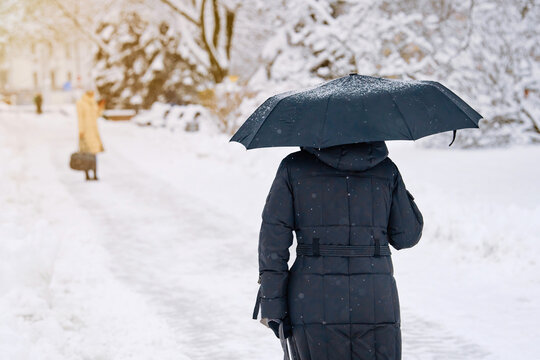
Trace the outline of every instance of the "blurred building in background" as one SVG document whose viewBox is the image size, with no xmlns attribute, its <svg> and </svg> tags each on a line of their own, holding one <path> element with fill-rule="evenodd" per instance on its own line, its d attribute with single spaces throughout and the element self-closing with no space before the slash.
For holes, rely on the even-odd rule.
<svg viewBox="0 0 540 360">
<path fill-rule="evenodd" d="M 76 90 L 81 88 L 91 80 L 92 52 L 91 43 L 83 37 L 71 37 L 67 39 L 54 39 L 54 41 L 40 40 L 29 42 L 12 42 L 0 47 L 0 92 L 16 104 L 30 104 L 37 93 L 41 93 L 44 98 L 45 103 L 52 104 L 69 103 L 74 101 Z"/>
</svg>

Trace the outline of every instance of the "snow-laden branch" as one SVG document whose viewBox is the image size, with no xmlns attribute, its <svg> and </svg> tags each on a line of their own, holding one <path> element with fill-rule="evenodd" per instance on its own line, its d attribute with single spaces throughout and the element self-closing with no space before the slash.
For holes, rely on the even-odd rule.
<svg viewBox="0 0 540 360">
<path fill-rule="evenodd" d="M 215 82 L 221 82 L 227 72 L 229 61 L 235 19 L 234 14 L 225 6 L 225 52 L 226 56 L 222 56 L 220 49 L 220 36 L 222 28 L 222 15 L 219 10 L 218 0 L 212 0 L 212 17 L 214 25 L 210 35 L 206 20 L 207 0 L 202 0 L 198 8 L 198 18 L 177 6 L 170 0 L 159 0 L 194 25 L 198 27 L 199 33 L 198 39 L 202 45 L 209 63 L 209 70 L 214 78 Z M 193 0 L 193 6 L 196 7 L 196 2 Z M 190 42 L 195 44 L 195 41 Z M 239 5 L 237 4 L 235 10 Z M 211 39 L 208 38 L 211 35 Z"/>
<path fill-rule="evenodd" d="M 53 2 L 60 10 L 64 15 L 67 18 L 91 41 L 103 52 L 109 54 L 110 52 L 106 44 L 98 37 L 92 32 L 87 30 L 79 21 L 75 15 L 70 11 L 58 0 L 52 0 Z"/>
<path fill-rule="evenodd" d="M 212 45 L 207 38 L 206 25 L 205 18 L 206 0 L 202 0 L 200 8 L 200 14 L 199 20 L 201 31 L 201 39 L 206 50 L 208 54 L 211 65 L 212 71 L 216 82 L 220 82 L 223 76 L 217 54 L 215 49 Z"/>
<path fill-rule="evenodd" d="M 187 10 L 182 9 L 172 2 L 173 1 L 167 0 L 160 0 L 160 1 L 168 6 L 187 20 L 194 24 L 198 26 L 200 25 L 194 14 L 190 14 Z"/>
</svg>

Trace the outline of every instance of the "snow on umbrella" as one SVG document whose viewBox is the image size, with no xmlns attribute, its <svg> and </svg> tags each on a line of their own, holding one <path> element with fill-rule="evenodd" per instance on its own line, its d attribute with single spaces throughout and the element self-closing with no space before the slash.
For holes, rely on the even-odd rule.
<svg viewBox="0 0 540 360">
<path fill-rule="evenodd" d="M 465 128 L 478 128 L 478 123 L 482 116 L 451 91 L 438 82 L 430 81 L 412 81 L 381 78 L 353 74 L 325 82 L 315 87 L 278 94 L 269 98 L 247 119 L 230 140 L 242 143 L 247 149 L 283 146 L 300 146 L 322 148 L 338 145 L 362 142 L 390 140 L 415 140 L 425 136 L 448 131 L 454 131 Z"/>
</svg>

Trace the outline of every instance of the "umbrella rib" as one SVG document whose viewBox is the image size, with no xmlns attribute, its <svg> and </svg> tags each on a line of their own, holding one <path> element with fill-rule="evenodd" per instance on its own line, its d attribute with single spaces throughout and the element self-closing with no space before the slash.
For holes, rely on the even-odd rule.
<svg viewBox="0 0 540 360">
<path fill-rule="evenodd" d="M 402 121 L 407 129 L 411 140 L 415 140 L 413 136 L 410 128 L 407 122 L 406 121 L 404 116 L 400 108 L 398 103 L 395 100 L 395 96 L 387 91 L 388 94 L 390 94 L 391 98 L 399 113 L 402 120 Z"/>
<path fill-rule="evenodd" d="M 333 94 L 331 93 L 328 97 L 326 102 L 325 115 L 321 126 L 319 140 L 319 146 L 321 146 L 323 142 L 322 140 L 323 138 L 324 129 L 326 124 L 328 113 L 329 101 Z"/>
<path fill-rule="evenodd" d="M 320 85 L 315 85 L 305 88 L 290 91 L 276 95 L 276 96 L 285 95 L 280 99 L 279 99 L 270 112 L 266 115 L 249 142 L 246 147 L 246 149 L 249 149 L 249 147 L 253 141 L 264 124 L 265 120 L 269 117 L 281 101 L 291 96 L 300 94 L 306 92 L 307 92 L 315 88 L 340 80 L 339 78 L 337 79 L 330 80 Z"/>
<path fill-rule="evenodd" d="M 453 98 L 447 94 L 446 95 L 445 91 L 449 91 L 449 93 L 459 98 L 456 94 L 454 94 L 451 90 L 436 82 L 430 81 L 425 81 L 424 83 L 429 86 L 434 88 L 438 91 L 443 94 L 446 99 L 447 99 L 456 106 L 459 110 L 461 112 L 467 117 L 467 119 L 473 123 L 475 128 L 479 128 L 479 126 L 477 122 L 476 124 L 469 113 L 468 115 L 468 111 L 462 108 L 462 104 L 457 101 Z M 471 108 L 472 112 L 473 111 L 481 117 L 478 119 L 478 123 L 482 118 L 482 115 L 477 112 L 473 109 Z M 440 85 L 441 87 L 437 86 Z"/>
<path fill-rule="evenodd" d="M 287 96 L 278 100 L 270 112 L 265 116 L 261 122 L 261 123 L 257 129 L 257 130 L 253 135 L 246 148 L 247 149 L 249 149 L 249 147 L 253 141 L 256 137 L 258 133 L 264 124 L 264 120 L 269 117 L 276 108 L 280 102 L 284 99 L 288 97 L 289 96 Z"/>
</svg>

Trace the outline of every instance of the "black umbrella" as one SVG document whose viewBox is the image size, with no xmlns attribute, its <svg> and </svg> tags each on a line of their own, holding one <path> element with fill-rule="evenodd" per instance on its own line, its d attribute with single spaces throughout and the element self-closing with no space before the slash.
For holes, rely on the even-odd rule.
<svg viewBox="0 0 540 360">
<path fill-rule="evenodd" d="M 288 146 L 299 146 L 321 148 L 351 143 L 390 140 L 415 140 L 425 136 L 453 130 L 455 139 L 455 130 L 466 128 L 478 128 L 478 123 L 482 116 L 451 91 L 439 83 L 432 81 L 407 81 L 372 77 L 355 74 L 350 75 L 329 81 L 311 88 L 282 93 L 271 97 L 258 107 L 234 135 L 230 140 L 242 143 L 247 149 L 267 147 Z"/>
</svg>

